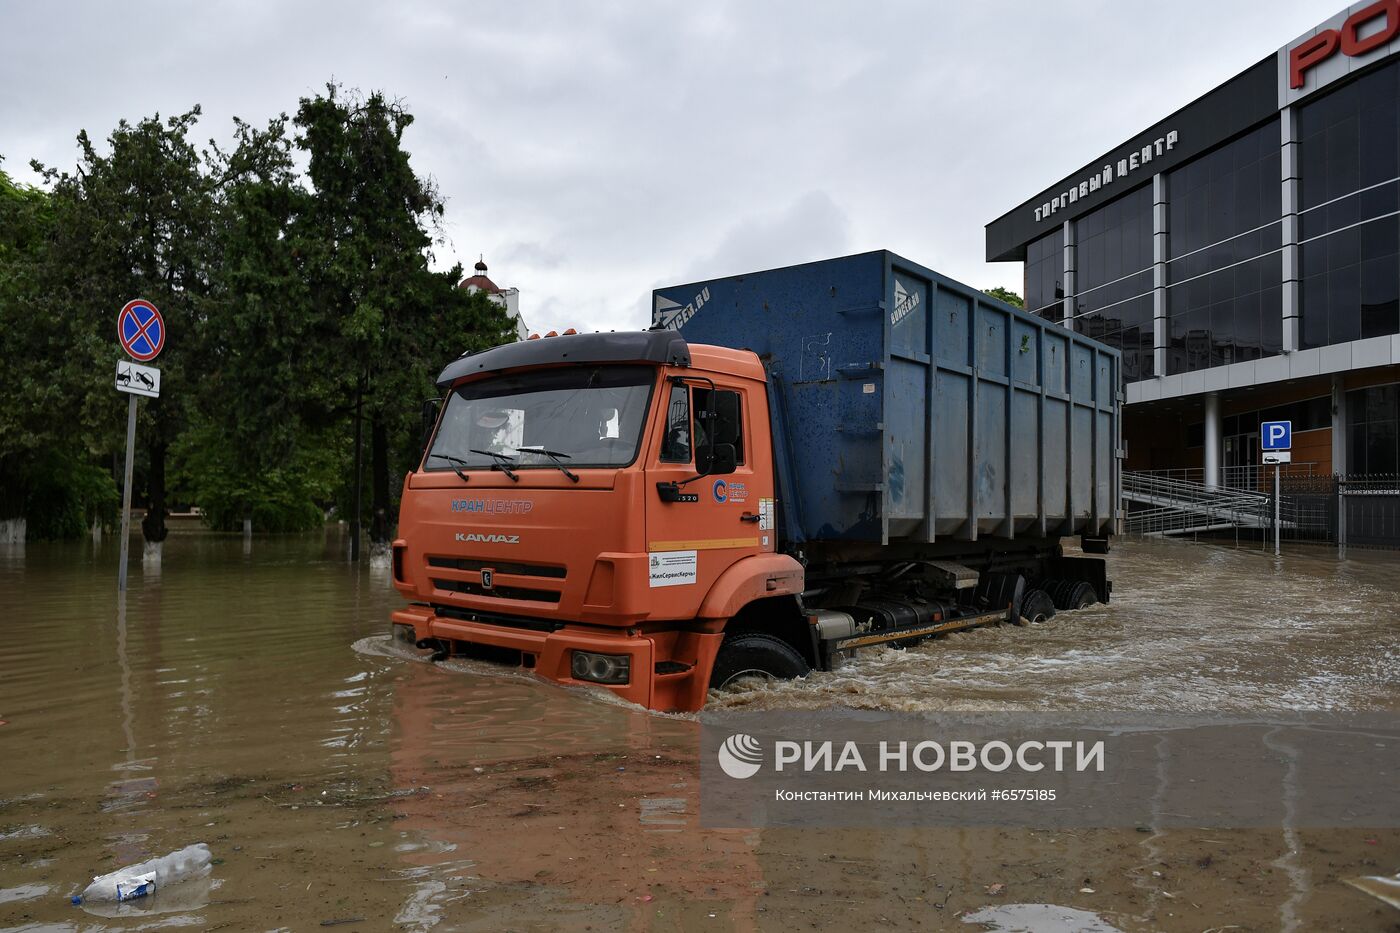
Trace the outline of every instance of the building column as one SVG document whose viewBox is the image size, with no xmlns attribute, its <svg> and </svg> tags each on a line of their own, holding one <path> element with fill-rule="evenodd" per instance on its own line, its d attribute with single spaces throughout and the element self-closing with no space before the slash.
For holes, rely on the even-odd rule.
<svg viewBox="0 0 1400 933">
<path fill-rule="evenodd" d="M 1220 410 L 1220 399 L 1217 392 L 1206 393 L 1204 400 L 1204 457 L 1203 482 L 1206 487 L 1215 488 L 1219 483 L 1222 440 L 1222 426 Z"/>
<path fill-rule="evenodd" d="M 1332 474 L 1345 474 L 1350 472 L 1348 460 L 1346 396 L 1343 375 L 1337 374 L 1331 378 L 1331 438 Z"/>
<path fill-rule="evenodd" d="M 1169 256 L 1168 229 L 1168 204 L 1167 181 L 1165 174 L 1157 173 L 1153 178 L 1153 373 L 1157 378 L 1167 374 L 1167 367 L 1169 340 L 1167 278 L 1167 263 Z"/>
<path fill-rule="evenodd" d="M 1282 318 L 1282 347 L 1285 354 L 1301 349 L 1300 317 L 1301 305 L 1301 279 L 1299 239 L 1299 178 L 1300 153 L 1296 135 L 1296 108 L 1291 106 L 1280 111 L 1281 141 L 1282 211 L 1282 304 L 1280 311 Z"/>
<path fill-rule="evenodd" d="M 1063 240 L 1063 278 L 1065 294 L 1062 305 L 1062 325 L 1072 330 L 1077 330 L 1075 322 L 1077 284 L 1076 267 L 1076 253 L 1073 222 L 1067 220 L 1062 224 Z"/>
</svg>

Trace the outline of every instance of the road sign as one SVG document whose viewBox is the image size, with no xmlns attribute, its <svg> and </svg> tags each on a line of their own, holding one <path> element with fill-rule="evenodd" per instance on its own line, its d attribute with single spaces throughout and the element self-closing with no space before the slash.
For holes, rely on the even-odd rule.
<svg viewBox="0 0 1400 933">
<path fill-rule="evenodd" d="M 1260 426 L 1260 438 L 1263 451 L 1287 450 L 1291 449 L 1291 421 L 1276 421 L 1274 422 L 1263 422 Z"/>
<path fill-rule="evenodd" d="M 115 379 L 117 390 L 153 398 L 159 397 L 160 383 L 160 369 L 118 360 Z"/>
<path fill-rule="evenodd" d="M 1262 461 L 1264 465 L 1270 465 L 1287 464 L 1291 463 L 1291 451 L 1283 450 L 1285 451 L 1264 451 Z"/>
<path fill-rule="evenodd" d="M 165 339 L 165 330 L 162 316 L 152 303 L 143 299 L 136 299 L 123 306 L 118 318 L 118 336 L 124 350 L 136 361 L 144 363 L 153 359 L 161 352 Z"/>
</svg>

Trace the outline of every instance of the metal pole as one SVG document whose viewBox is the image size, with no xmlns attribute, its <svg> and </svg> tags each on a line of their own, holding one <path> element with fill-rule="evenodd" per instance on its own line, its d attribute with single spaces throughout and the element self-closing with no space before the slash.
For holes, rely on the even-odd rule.
<svg viewBox="0 0 1400 933">
<path fill-rule="evenodd" d="M 126 591 L 128 554 L 129 549 L 130 511 L 131 505 L 135 433 L 137 410 L 137 395 L 129 394 L 129 403 L 124 476 L 123 501 L 121 517 L 120 553 L 118 583 L 119 593 Z"/>
<path fill-rule="evenodd" d="M 1276 558 L 1280 555 L 1280 476 L 1281 466 L 1276 463 L 1274 474 L 1274 554 Z"/>
</svg>

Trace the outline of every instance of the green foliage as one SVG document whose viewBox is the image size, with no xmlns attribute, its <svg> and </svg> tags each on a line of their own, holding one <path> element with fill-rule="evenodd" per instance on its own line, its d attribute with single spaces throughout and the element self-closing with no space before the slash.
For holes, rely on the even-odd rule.
<svg viewBox="0 0 1400 933">
<path fill-rule="evenodd" d="M 102 147 L 80 131 L 76 169 L 63 171 L 31 163 L 44 179 L 43 190 L 17 186 L 0 171 L 0 327 L 6 335 L 7 405 L 0 406 L 0 517 L 25 516 L 32 535 L 80 534 L 94 515 L 106 521 L 116 487 L 107 471 L 88 464 L 111 461 L 124 448 L 126 400 L 111 385 L 120 350 L 113 335 L 115 313 L 131 297 L 145 297 L 160 308 L 168 324 L 160 399 L 140 402 L 136 499 L 150 506 L 147 537 L 162 538 L 166 480 L 180 499 L 200 506 L 213 527 L 235 529 L 250 515 L 259 531 L 297 530 L 318 525 L 327 505 L 352 502 L 353 413 L 359 400 L 365 417 L 365 518 L 377 506 L 392 518 L 402 477 L 418 460 L 418 411 L 442 365 L 462 352 L 510 340 L 511 321 L 486 295 L 456 288 L 463 271 L 432 272 L 432 247 L 445 206 L 433 183 L 415 173 L 402 143 L 414 119 L 399 103 L 378 92 L 366 97 L 331 84 L 324 94 L 302 99 L 294 117 L 282 114 L 261 127 L 235 119 L 232 145 L 200 151 L 190 141 L 201 111 L 119 122 Z M 306 173 L 299 175 L 294 149 L 305 154 Z"/>
<path fill-rule="evenodd" d="M 25 477 L 26 495 L 21 511 L 28 517 L 27 536 L 36 539 L 57 539 L 77 537 L 86 532 L 95 522 L 110 530 L 119 523 L 120 494 L 108 471 L 67 454 L 54 451 L 39 454 L 29 467 L 29 475 Z"/>
<path fill-rule="evenodd" d="M 984 293 L 992 297 L 1018 308 L 1025 308 L 1024 301 L 1019 294 L 1009 289 L 998 286 L 993 288 L 983 289 Z"/>
<path fill-rule="evenodd" d="M 204 421 L 188 430 L 171 450 L 172 458 L 180 467 L 172 477 L 174 489 L 199 504 L 206 525 L 220 531 L 241 531 L 244 518 L 251 518 L 257 532 L 287 532 L 311 530 L 323 524 L 325 505 L 332 501 L 342 478 L 346 446 L 323 442 L 324 438 L 309 438 L 287 452 L 281 464 L 254 473 L 240 467 L 241 460 L 235 439 L 219 425 Z"/>
</svg>

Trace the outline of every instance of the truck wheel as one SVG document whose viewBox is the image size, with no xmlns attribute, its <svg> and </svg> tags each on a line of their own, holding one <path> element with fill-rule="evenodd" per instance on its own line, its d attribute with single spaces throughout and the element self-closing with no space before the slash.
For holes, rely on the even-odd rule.
<svg viewBox="0 0 1400 933">
<path fill-rule="evenodd" d="M 1098 603 L 1097 594 L 1091 584 L 1085 581 L 1078 581 L 1066 587 L 1067 593 L 1064 606 L 1059 607 L 1068 610 L 1082 609 Z"/>
<path fill-rule="evenodd" d="M 1056 610 L 1055 605 L 1049 594 L 1042 590 L 1031 590 L 1023 595 L 1020 612 L 1022 618 L 1032 623 L 1045 622 L 1054 617 Z"/>
<path fill-rule="evenodd" d="M 758 677 L 766 679 L 788 679 L 806 676 L 812 670 L 806 660 L 786 642 L 767 634 L 748 633 L 724 640 L 716 658 L 710 681 L 711 688 L 720 688 L 747 677 Z"/>
</svg>

